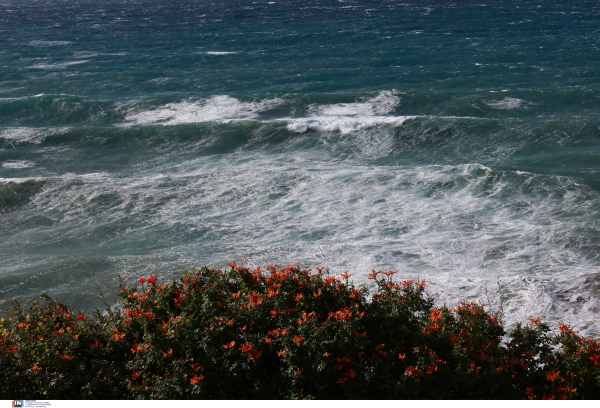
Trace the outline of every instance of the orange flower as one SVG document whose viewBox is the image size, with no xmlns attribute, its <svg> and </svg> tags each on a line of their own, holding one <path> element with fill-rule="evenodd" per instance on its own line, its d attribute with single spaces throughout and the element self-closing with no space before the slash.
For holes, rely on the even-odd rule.
<svg viewBox="0 0 600 408">
<path fill-rule="evenodd" d="M 137 380 L 141 375 L 140 373 L 135 373 L 131 375 L 131 376 L 133 380 Z"/>
<path fill-rule="evenodd" d="M 397 271 L 392 271 L 390 268 L 388 272 L 381 272 L 384 274 L 389 277 L 393 275 L 393 274 L 397 274 L 399 272 Z"/>
<path fill-rule="evenodd" d="M 191 379 L 190 383 L 193 385 L 195 385 L 202 381 L 205 377 L 201 374 L 196 376 L 195 376 Z"/>
<path fill-rule="evenodd" d="M 385 344 L 381 344 L 376 347 L 378 349 L 376 350 L 380 350 L 385 347 Z"/>
<path fill-rule="evenodd" d="M 200 365 L 200 363 L 196 363 L 194 364 L 189 364 L 190 367 L 196 372 L 202 368 Z"/>
<path fill-rule="evenodd" d="M 283 350 L 278 351 L 277 354 L 279 356 L 285 356 L 285 350 L 281 349 Z"/>
<path fill-rule="evenodd" d="M 541 318 L 542 317 L 539 317 L 535 319 L 530 319 L 531 323 L 531 325 L 539 326 L 539 325 Z"/>
<path fill-rule="evenodd" d="M 314 297 L 317 298 L 321 296 L 322 294 L 322 292 L 320 288 L 318 294 L 317 292 L 313 292 Z"/>
<path fill-rule="evenodd" d="M 437 371 L 437 367 L 433 366 L 435 365 L 432 365 L 428 366 L 425 372 L 425 373 L 430 375 L 435 371 Z"/>
<path fill-rule="evenodd" d="M 387 357 L 388 352 L 389 351 L 379 351 L 381 355 L 385 357 L 386 355 Z"/>
<path fill-rule="evenodd" d="M 353 275 L 354 274 L 348 274 L 348 273 L 346 270 L 345 272 L 341 274 L 341 276 L 343 279 L 347 279 Z"/>
<path fill-rule="evenodd" d="M 274 343 L 274 340 L 269 338 L 265 338 L 265 342 L 270 345 Z"/>
<path fill-rule="evenodd" d="M 331 353 L 327 352 L 326 353 L 325 351 L 324 356 L 328 358 L 329 357 L 331 356 Z"/>
<path fill-rule="evenodd" d="M 442 319 L 442 311 L 440 310 L 433 309 L 430 313 L 430 319 L 435 322 L 436 321 L 438 321 Z"/>
<path fill-rule="evenodd" d="M 344 373 L 344 375 L 350 378 L 354 378 L 356 376 L 356 372 L 354 370 L 350 370 L 346 373 Z"/>
<path fill-rule="evenodd" d="M 163 353 L 165 357 L 171 357 L 173 353 L 173 350 L 171 349 L 167 352 L 165 352 Z"/>
<path fill-rule="evenodd" d="M 356 336 L 361 337 L 366 337 L 366 333 L 367 335 L 366 330 L 364 333 L 360 333 L 356 332 Z"/>
<path fill-rule="evenodd" d="M 233 348 L 235 345 L 235 341 L 233 341 L 229 343 L 222 346 L 227 350 L 228 349 L 229 349 Z"/>
<path fill-rule="evenodd" d="M 131 349 L 132 353 L 140 352 L 144 350 L 144 347 L 142 345 L 138 344 L 134 344 Z"/>
<path fill-rule="evenodd" d="M 238 293 L 233 293 L 232 296 L 233 299 L 236 300 L 236 301 L 241 299 L 242 297 L 242 295 Z"/>
<path fill-rule="evenodd" d="M 304 339 L 303 335 L 302 337 L 298 336 L 295 336 L 293 340 L 299 347 L 302 343 L 303 343 Z"/>
<path fill-rule="evenodd" d="M 36 364 L 34 364 L 34 366 L 30 369 L 37 372 L 38 372 L 42 370 L 43 369 Z"/>
<path fill-rule="evenodd" d="M 552 369 L 551 373 L 546 375 L 547 380 L 553 382 L 558 378 L 560 371 L 556 372 L 553 370 Z"/>
<path fill-rule="evenodd" d="M 298 371 L 294 370 L 295 375 L 297 376 L 302 374 L 303 370 L 303 369 Z"/>
<path fill-rule="evenodd" d="M 368 279 L 376 280 L 377 275 L 381 272 L 376 272 L 373 268 L 371 275 L 370 273 Z"/>
<path fill-rule="evenodd" d="M 224 324 L 230 327 L 233 327 L 234 325 L 234 321 L 232 320 L 227 321 L 222 318 L 219 318 L 219 321 Z"/>
<path fill-rule="evenodd" d="M 406 357 L 406 354 L 400 354 L 399 356 L 399 360 L 400 358 L 403 362 Z"/>
<path fill-rule="evenodd" d="M 337 382 L 338 384 L 342 384 L 346 382 L 348 379 L 348 377 L 344 377 L 346 378 L 340 378 Z"/>
<path fill-rule="evenodd" d="M 126 334 L 124 333 L 120 333 L 122 334 L 115 334 L 113 337 L 113 339 L 117 341 L 121 341 L 125 339 Z"/>
<path fill-rule="evenodd" d="M 295 298 L 296 301 L 299 302 L 302 300 L 303 296 L 303 294 L 298 294 Z"/>
<path fill-rule="evenodd" d="M 253 306 L 258 306 L 262 304 L 262 296 L 261 294 L 254 291 L 253 292 L 249 294 L 250 304 Z"/>
<path fill-rule="evenodd" d="M 59 358 L 63 360 L 72 360 L 72 357 L 68 355 L 64 354 L 63 355 L 59 355 Z"/>
</svg>

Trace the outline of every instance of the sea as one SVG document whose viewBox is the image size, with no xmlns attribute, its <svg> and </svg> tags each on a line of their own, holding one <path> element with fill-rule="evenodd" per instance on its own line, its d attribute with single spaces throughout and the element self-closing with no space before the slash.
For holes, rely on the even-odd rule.
<svg viewBox="0 0 600 408">
<path fill-rule="evenodd" d="M 539 317 L 555 328 L 559 321 L 595 338 L 600 329 L 600 2 L 581 0 L 370 0 L 0 0 L 0 313 L 14 302 L 24 305 L 45 293 L 87 311 L 103 307 L 98 289 L 113 303 L 120 283 L 133 285 L 142 277 L 168 282 L 203 266 L 223 269 L 233 261 L 251 266 L 299 264 L 303 268 L 325 267 L 334 276 L 348 270 L 355 285 L 375 286 L 368 276 L 372 270 L 397 271 L 396 280 L 421 279 L 438 306 L 455 307 L 462 300 L 484 303 L 489 310 L 502 311 L 507 327 Z"/>
</svg>

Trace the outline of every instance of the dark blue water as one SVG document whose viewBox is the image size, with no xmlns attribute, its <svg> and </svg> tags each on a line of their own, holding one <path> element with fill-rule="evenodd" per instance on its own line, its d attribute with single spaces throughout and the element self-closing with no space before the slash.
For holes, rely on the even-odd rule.
<svg viewBox="0 0 600 408">
<path fill-rule="evenodd" d="M 507 323 L 538 317 L 571 324 L 592 335 L 600 331 L 596 317 L 600 307 L 600 7 L 595 1 L 273 1 L 0 1 L 0 308 L 8 307 L 10 299 L 30 300 L 44 291 L 84 308 L 100 306 L 94 288 L 114 294 L 119 274 L 129 281 L 141 276 L 177 277 L 183 268 L 221 267 L 244 256 L 249 266 L 292 263 L 354 273 L 355 283 L 366 283 L 371 268 L 398 269 L 403 278 L 425 278 L 436 298 L 451 305 L 467 297 L 505 308 Z"/>
</svg>

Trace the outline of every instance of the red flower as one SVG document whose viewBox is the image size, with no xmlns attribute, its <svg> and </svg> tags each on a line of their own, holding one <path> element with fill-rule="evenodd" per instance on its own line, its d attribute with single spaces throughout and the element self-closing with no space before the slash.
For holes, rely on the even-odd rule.
<svg viewBox="0 0 600 408">
<path fill-rule="evenodd" d="M 548 373 L 546 377 L 548 381 L 554 382 L 559 376 L 560 371 L 556 372 L 553 369 L 549 375 Z"/>
<path fill-rule="evenodd" d="M 346 373 L 344 373 L 344 375 L 350 378 L 354 378 L 356 376 L 356 372 L 354 370 L 350 370 Z"/>
<path fill-rule="evenodd" d="M 303 369 L 298 371 L 294 370 L 295 375 L 297 376 L 302 374 L 303 370 Z"/>
<path fill-rule="evenodd" d="M 304 339 L 303 335 L 302 337 L 298 336 L 295 336 L 293 340 L 297 345 L 301 345 L 303 343 Z"/>
<path fill-rule="evenodd" d="M 148 280 L 148 283 L 154 285 L 155 285 L 156 281 L 157 281 L 157 277 L 155 277 L 151 276 Z"/>
<path fill-rule="evenodd" d="M 385 344 L 381 344 L 376 347 L 378 349 L 376 350 L 380 350 L 385 347 Z"/>
<path fill-rule="evenodd" d="M 399 272 L 397 271 L 392 271 L 390 268 L 388 272 L 381 272 L 384 274 L 389 277 L 393 275 L 393 274 L 397 274 Z"/>
<path fill-rule="evenodd" d="M 140 373 L 135 373 L 131 375 L 131 376 L 133 380 L 137 380 L 141 375 Z"/>
<path fill-rule="evenodd" d="M 195 385 L 202 381 L 205 377 L 204 376 L 200 374 L 200 375 L 195 376 L 191 379 L 190 383 L 193 385 Z"/>
<path fill-rule="evenodd" d="M 98 339 L 95 339 L 95 343 L 90 344 L 91 346 L 92 347 L 97 348 L 99 347 L 99 343 Z"/>
<path fill-rule="evenodd" d="M 265 342 L 270 345 L 274 343 L 274 340 L 269 338 L 265 338 Z"/>
<path fill-rule="evenodd" d="M 253 291 L 253 292 L 249 294 L 250 304 L 253 306 L 258 306 L 262 304 L 262 295 L 259 293 Z"/>
<path fill-rule="evenodd" d="M 140 352 L 144 350 L 144 347 L 142 345 L 138 344 L 134 344 L 131 349 L 132 353 Z"/>
<path fill-rule="evenodd" d="M 64 354 L 63 355 L 59 355 L 59 358 L 63 360 L 72 360 L 72 357 L 68 355 Z"/>
<path fill-rule="evenodd" d="M 140 278 L 140 283 L 143 285 L 146 281 L 146 279 L 142 278 Z"/>
<path fill-rule="evenodd" d="M 434 309 L 430 313 L 430 319 L 435 322 L 436 321 L 438 321 L 442 319 L 442 312 L 443 311 Z"/>
<path fill-rule="evenodd" d="M 364 333 L 360 333 L 356 332 L 356 336 L 361 337 L 366 337 L 366 333 L 367 335 L 366 330 Z"/>
<path fill-rule="evenodd" d="M 400 358 L 403 362 L 406 357 L 406 354 L 400 354 L 399 356 L 399 360 Z"/>
<path fill-rule="evenodd" d="M 142 379 L 141 386 L 143 388 L 145 387 L 149 384 L 143 380 Z"/>
</svg>

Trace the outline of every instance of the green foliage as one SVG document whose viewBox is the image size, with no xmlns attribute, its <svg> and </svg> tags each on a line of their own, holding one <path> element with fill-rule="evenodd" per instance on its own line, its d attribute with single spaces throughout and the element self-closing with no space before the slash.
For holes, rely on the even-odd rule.
<svg viewBox="0 0 600 408">
<path fill-rule="evenodd" d="M 579 335 L 568 326 L 560 325 L 561 334 L 552 336 L 547 325 L 534 318 L 528 326 L 517 325 L 506 344 L 501 341 L 505 334 L 498 317 L 485 311 L 479 304 L 463 302 L 454 309 L 436 308 L 432 299 L 425 296 L 424 282 L 393 282 L 394 272 L 374 272 L 369 277 L 377 282 L 377 292 L 370 298 L 365 288 L 357 288 L 348 282 L 350 275 L 324 277 L 322 267 L 315 273 L 293 266 L 252 270 L 233 263 L 227 273 L 206 268 L 194 273 L 185 272 L 180 281 L 160 285 L 155 277 L 140 280 L 141 287 L 121 288 L 119 306 L 89 318 L 44 295 L 26 308 L 15 307 L 0 328 L 0 396 L 4 399 L 218 399 L 230 398 L 261 399 L 311 398 L 320 399 L 434 399 L 600 398 L 600 343 Z"/>
</svg>

